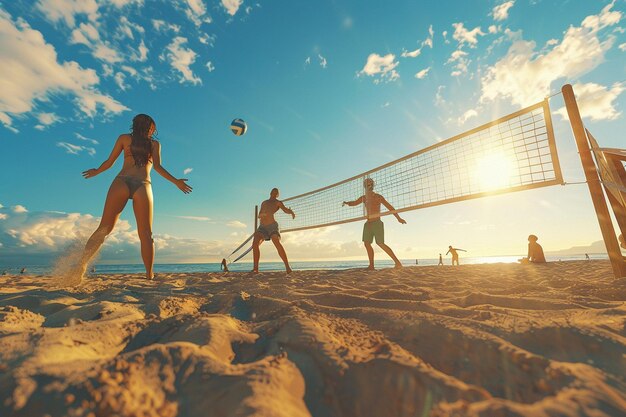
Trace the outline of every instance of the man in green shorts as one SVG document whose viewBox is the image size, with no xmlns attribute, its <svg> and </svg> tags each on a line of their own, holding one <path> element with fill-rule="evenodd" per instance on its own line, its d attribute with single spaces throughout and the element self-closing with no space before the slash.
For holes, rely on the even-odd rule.
<svg viewBox="0 0 626 417">
<path fill-rule="evenodd" d="M 381 219 L 380 209 L 382 204 L 390 211 L 395 211 L 392 205 L 381 195 L 374 192 L 374 181 L 370 178 L 366 178 L 364 181 L 365 194 L 356 200 L 347 202 L 345 200 L 342 205 L 355 206 L 362 203 L 365 204 L 366 214 L 367 219 L 363 229 L 363 240 L 369 259 L 369 265 L 368 269 L 374 270 L 374 253 L 372 245 L 374 238 L 376 239 L 376 244 L 388 254 L 394 262 L 396 268 L 403 267 L 391 248 L 384 243 L 384 225 Z M 394 215 L 400 224 L 406 224 L 406 221 L 400 217 L 396 212 Z"/>
</svg>

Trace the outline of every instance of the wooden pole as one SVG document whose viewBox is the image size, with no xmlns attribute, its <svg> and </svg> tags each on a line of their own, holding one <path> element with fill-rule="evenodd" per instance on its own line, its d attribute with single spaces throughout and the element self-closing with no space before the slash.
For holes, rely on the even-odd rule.
<svg viewBox="0 0 626 417">
<path fill-rule="evenodd" d="M 564 98 L 567 111 L 577 146 L 584 172 L 603 237 L 611 263 L 615 278 L 626 277 L 626 264 L 623 260 L 610 215 L 595 164 L 593 161 L 584 127 L 572 87 L 569 83 L 562 87 L 562 91 Z"/>
<path fill-rule="evenodd" d="M 254 223 L 254 228 L 253 233 L 256 233 L 256 231 L 258 227 L 258 205 L 255 205 Z"/>
</svg>

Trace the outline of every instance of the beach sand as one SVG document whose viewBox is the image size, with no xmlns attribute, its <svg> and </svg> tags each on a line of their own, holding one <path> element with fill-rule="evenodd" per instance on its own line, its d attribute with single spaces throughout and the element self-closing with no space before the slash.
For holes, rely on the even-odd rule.
<svg viewBox="0 0 626 417">
<path fill-rule="evenodd" d="M 377 416 L 626 416 L 626 279 L 613 279 L 609 261 L 577 261 L 532 265 L 496 264 L 431 267 L 409 267 L 399 270 L 297 271 L 288 276 L 284 272 L 163 274 L 148 282 L 139 275 L 93 275 L 76 288 L 49 289 L 50 277 L 0 276 L 0 416 Z"/>
</svg>

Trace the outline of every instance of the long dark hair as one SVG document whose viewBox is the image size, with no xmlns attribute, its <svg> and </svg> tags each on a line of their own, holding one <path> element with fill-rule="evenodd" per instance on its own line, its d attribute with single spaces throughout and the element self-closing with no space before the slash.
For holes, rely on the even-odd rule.
<svg viewBox="0 0 626 417">
<path fill-rule="evenodd" d="M 133 118 L 131 130 L 131 152 L 135 161 L 135 165 L 139 167 L 146 166 L 152 157 L 152 137 L 156 132 L 156 125 L 153 119 L 149 115 L 143 114 L 138 114 Z M 155 130 L 151 136 L 150 134 L 150 129 L 154 124 Z"/>
</svg>

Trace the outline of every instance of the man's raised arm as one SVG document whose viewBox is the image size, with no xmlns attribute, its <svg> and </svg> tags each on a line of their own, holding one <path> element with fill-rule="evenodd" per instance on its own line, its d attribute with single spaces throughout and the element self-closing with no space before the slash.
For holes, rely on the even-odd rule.
<svg viewBox="0 0 626 417">
<path fill-rule="evenodd" d="M 382 196 L 380 196 L 381 200 L 381 203 L 390 211 L 395 211 L 395 208 Z M 398 213 L 392 213 L 401 224 L 406 224 L 406 221 L 399 216 Z"/>
<path fill-rule="evenodd" d="M 352 201 L 347 201 L 349 202 L 344 201 L 342 202 L 342 206 L 348 205 L 349 206 L 355 206 L 362 203 L 363 201 L 363 195 L 356 200 Z"/>
<path fill-rule="evenodd" d="M 279 206 L 280 210 L 281 208 L 284 213 L 292 215 L 292 219 L 295 219 L 295 213 L 289 208 L 285 207 L 283 203 L 281 201 Z"/>
</svg>

